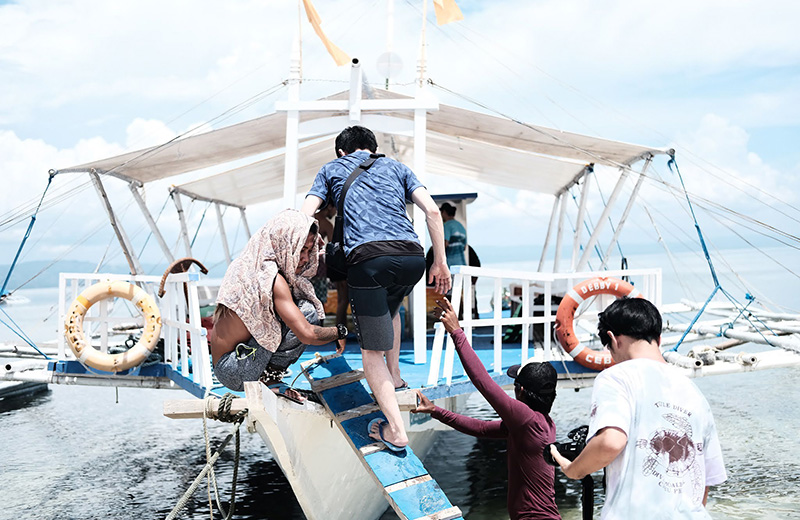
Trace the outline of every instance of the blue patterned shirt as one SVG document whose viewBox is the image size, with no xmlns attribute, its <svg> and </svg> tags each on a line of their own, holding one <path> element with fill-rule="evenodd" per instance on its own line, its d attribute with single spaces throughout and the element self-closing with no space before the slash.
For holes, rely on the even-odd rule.
<svg viewBox="0 0 800 520">
<path fill-rule="evenodd" d="M 351 185 L 347 193 L 344 206 L 344 254 L 349 255 L 356 247 L 370 242 L 385 241 L 420 241 L 406 212 L 406 205 L 411 199 L 411 194 L 418 188 L 423 187 L 411 169 L 401 163 L 390 158 L 383 157 L 376 160 L 369 170 L 360 174 Z M 362 163 L 369 158 L 369 151 L 357 151 L 351 154 L 334 160 L 324 165 L 318 173 L 308 193 L 322 199 L 324 203 L 337 205 L 343 187 L 350 174 Z"/>
</svg>

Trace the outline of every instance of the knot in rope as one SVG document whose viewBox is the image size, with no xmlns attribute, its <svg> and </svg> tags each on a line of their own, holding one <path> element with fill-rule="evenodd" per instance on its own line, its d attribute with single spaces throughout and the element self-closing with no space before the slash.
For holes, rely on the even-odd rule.
<svg viewBox="0 0 800 520">
<path fill-rule="evenodd" d="M 234 423 L 241 422 L 249 411 L 246 409 L 240 411 L 235 414 L 230 413 L 233 399 L 237 397 L 231 393 L 226 393 L 220 400 L 217 412 L 217 419 L 222 422 Z"/>
</svg>

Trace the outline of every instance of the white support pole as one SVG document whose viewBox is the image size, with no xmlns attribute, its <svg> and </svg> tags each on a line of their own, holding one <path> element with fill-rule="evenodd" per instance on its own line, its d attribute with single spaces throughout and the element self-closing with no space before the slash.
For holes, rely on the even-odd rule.
<svg viewBox="0 0 800 520">
<path fill-rule="evenodd" d="M 612 250 L 624 226 L 635 201 L 638 195 L 638 192 L 645 177 L 645 173 L 652 161 L 652 156 L 647 158 L 647 159 L 638 177 L 625 209 L 622 215 L 612 238 L 603 256 L 602 263 L 600 267 L 601 270 L 607 266 L 608 260 Z"/>
<path fill-rule="evenodd" d="M 426 39 L 426 29 L 428 9 L 428 0 L 422 0 L 422 24 L 420 40 L 419 58 L 417 66 L 418 76 L 418 86 L 423 87 L 427 74 L 426 67 L 427 69 L 426 46 L 427 44 Z"/>
<path fill-rule="evenodd" d="M 362 83 L 362 79 L 363 73 L 359 62 L 357 58 L 353 58 L 351 66 L 351 75 L 349 95 L 349 118 L 351 124 L 358 124 L 361 120 L 361 102 L 363 86 Z"/>
<path fill-rule="evenodd" d="M 157 226 L 155 221 L 149 211 L 136 183 L 132 182 L 128 184 L 134 198 L 139 206 L 145 218 L 165 257 L 169 263 L 172 263 L 175 259 L 164 238 Z"/>
<path fill-rule="evenodd" d="M 287 110 L 285 150 L 284 188 L 283 195 L 285 208 L 294 208 L 297 191 L 299 132 L 299 112 L 296 108 L 300 99 L 301 67 L 299 26 L 298 33 L 292 47 L 288 85 L 288 97 L 289 105 L 294 108 Z"/>
<path fill-rule="evenodd" d="M 544 316 L 545 320 L 543 324 L 543 349 L 544 359 L 548 361 L 552 359 L 551 343 L 552 327 L 553 320 L 551 311 L 552 303 L 552 281 L 545 281 L 543 318 Z"/>
<path fill-rule="evenodd" d="M 496 322 L 493 328 L 493 337 L 494 341 L 493 350 L 493 355 L 494 373 L 498 374 L 502 373 L 502 332 L 503 326 L 498 323 L 502 316 L 502 308 L 503 304 L 502 297 L 502 278 L 495 278 L 494 285 L 494 304 L 493 315 Z"/>
<path fill-rule="evenodd" d="M 560 199 L 560 194 L 555 194 L 554 200 L 549 221 L 546 235 L 540 259 L 537 270 L 538 272 L 542 272 L 546 256 L 549 246 L 553 228 L 555 224 L 555 219 L 561 198 Z"/>
<path fill-rule="evenodd" d="M 110 222 L 129 265 L 130 272 L 134 275 L 144 273 L 136 256 L 133 251 L 131 244 L 121 224 L 116 217 L 100 178 L 96 171 L 91 171 L 90 177 L 105 209 Z"/>
<path fill-rule="evenodd" d="M 526 280 L 522 280 L 522 303 L 521 316 L 526 319 L 531 317 L 531 306 L 530 287 L 531 283 Z M 520 363 L 525 363 L 528 359 L 529 355 L 528 355 L 530 336 L 530 332 L 532 325 L 526 323 L 521 325 L 521 359 Z"/>
<path fill-rule="evenodd" d="M 424 275 L 414 288 L 412 295 L 414 359 L 414 364 L 425 364 L 427 359 L 426 324 L 426 281 Z M 414 171 L 421 183 L 425 184 L 427 175 L 426 166 L 426 135 L 427 113 L 425 109 L 415 109 L 414 114 Z M 413 205 L 413 220 L 414 230 L 424 244 L 424 238 L 427 234 L 426 217 L 422 209 L 416 205 Z M 419 88 L 417 98 L 421 93 L 422 88 Z"/>
<path fill-rule="evenodd" d="M 566 213 L 567 199 L 569 195 L 568 191 L 564 190 L 560 196 L 561 201 L 560 204 L 560 216 L 559 216 L 555 249 L 554 254 L 553 270 L 554 274 L 559 272 L 559 265 L 561 253 L 562 242 L 564 231 L 564 225 L 566 218 Z"/>
<path fill-rule="evenodd" d="M 576 220 L 574 237 L 570 267 L 573 272 L 578 258 L 578 253 L 582 236 L 583 225 L 585 214 L 588 195 L 589 177 L 593 170 L 589 167 L 584 169 L 584 170 L 582 187 L 578 213 Z"/>
<path fill-rule="evenodd" d="M 596 244 L 603 229 L 610 213 L 621 191 L 629 172 L 629 168 L 621 168 L 621 173 L 612 193 L 590 237 L 585 250 L 573 272 L 579 272 L 583 271 L 588 263 L 591 253 Z"/>
<path fill-rule="evenodd" d="M 252 233 L 251 233 L 247 219 L 246 214 L 245 208 L 240 208 L 239 207 L 241 220 L 243 224 L 245 232 L 247 236 L 248 240 L 252 237 Z"/>
<path fill-rule="evenodd" d="M 192 257 L 191 244 L 188 235 L 188 230 L 185 215 L 180 197 L 180 193 L 174 190 L 171 193 L 172 199 L 176 207 L 179 219 L 181 230 L 181 236 L 183 240 L 185 249 L 185 253 L 187 257 Z"/>
<path fill-rule="evenodd" d="M 232 260 L 228 242 L 227 237 L 225 230 L 221 208 L 219 203 L 215 202 L 214 204 L 217 217 L 218 225 L 220 232 L 220 236 L 227 264 L 230 265 Z"/>
</svg>

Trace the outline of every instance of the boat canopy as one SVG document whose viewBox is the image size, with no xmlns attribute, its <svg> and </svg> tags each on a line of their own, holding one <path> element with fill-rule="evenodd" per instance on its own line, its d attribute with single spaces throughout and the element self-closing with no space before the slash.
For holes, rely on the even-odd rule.
<svg viewBox="0 0 800 520">
<path fill-rule="evenodd" d="M 427 111 L 426 172 L 555 195 L 572 185 L 592 164 L 626 168 L 640 160 L 668 151 L 556 130 L 447 105 L 439 105 L 439 109 Z M 209 169 L 216 172 L 238 162 L 255 161 L 177 186 L 176 190 L 190 197 L 242 207 L 283 197 L 284 158 L 287 112 L 276 112 L 265 116 L 153 147 L 64 169 L 58 171 L 95 171 L 143 184 L 187 173 Z M 307 192 L 319 168 L 334 157 L 334 134 L 318 135 L 311 130 L 301 136 L 299 153 L 297 186 L 299 194 Z M 381 152 L 413 166 L 413 137 L 401 133 L 389 136 L 376 131 Z M 343 111 L 301 112 L 300 123 L 311 129 L 316 119 L 339 117 L 347 125 L 347 113 Z M 370 95 L 378 99 L 412 99 L 386 90 L 373 90 Z M 391 112 L 391 117 L 413 123 L 413 111 Z M 349 92 L 345 91 L 325 99 L 334 100 L 348 99 Z M 390 150 L 382 143 L 391 143 Z"/>
</svg>

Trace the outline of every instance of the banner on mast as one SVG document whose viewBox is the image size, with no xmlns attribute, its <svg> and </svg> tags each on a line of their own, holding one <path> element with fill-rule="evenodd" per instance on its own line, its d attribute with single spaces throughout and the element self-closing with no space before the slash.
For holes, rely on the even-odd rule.
<svg viewBox="0 0 800 520">
<path fill-rule="evenodd" d="M 303 4 L 309 21 L 314 29 L 314 30 L 323 43 L 325 47 L 338 66 L 347 65 L 351 60 L 347 53 L 346 53 L 330 41 L 323 31 L 321 27 L 322 20 L 310 0 L 303 0 Z"/>
<path fill-rule="evenodd" d="M 434 7 L 437 24 L 441 26 L 453 22 L 463 20 L 464 17 L 460 9 L 454 0 L 434 0 Z"/>
</svg>

